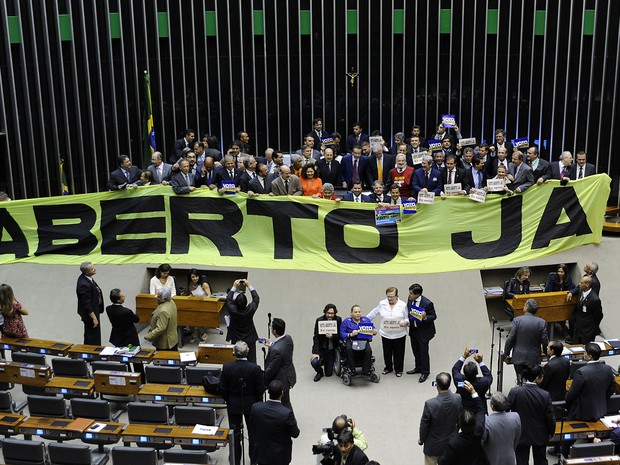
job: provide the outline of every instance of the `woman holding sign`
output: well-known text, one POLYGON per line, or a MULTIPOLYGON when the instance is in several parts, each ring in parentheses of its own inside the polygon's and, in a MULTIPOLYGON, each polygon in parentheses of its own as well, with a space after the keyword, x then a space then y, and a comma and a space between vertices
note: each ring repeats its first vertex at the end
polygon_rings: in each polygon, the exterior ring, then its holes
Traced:
POLYGON ((385 367, 382 374, 385 375, 395 371, 397 377, 401 377, 403 372, 404 364, 405 345, 407 333, 408 321, 407 307, 405 302, 398 298, 398 289, 394 287, 389 287, 386 291, 386 299, 381 300, 376 308, 371 311, 366 317, 371 320, 380 315, 382 319, 379 332, 382 338, 382 343, 385 367))

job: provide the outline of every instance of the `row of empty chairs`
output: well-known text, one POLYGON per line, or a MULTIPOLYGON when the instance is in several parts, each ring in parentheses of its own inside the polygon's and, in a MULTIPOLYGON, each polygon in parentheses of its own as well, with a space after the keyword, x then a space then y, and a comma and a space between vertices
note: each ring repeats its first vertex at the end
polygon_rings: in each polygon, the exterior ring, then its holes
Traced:
MULTIPOLYGON (((109 453, 94 451, 88 446, 58 443, 50 443, 46 446, 44 442, 38 441, 14 439, 3 439, 2 444, 4 462, 8 465, 105 465, 109 459, 109 453)), ((156 450, 152 448, 135 448, 118 446, 112 449, 112 460, 115 465, 158 465, 158 455, 156 450)), ((209 457, 206 451, 174 450, 165 450, 163 457, 164 463, 209 464, 209 457)))

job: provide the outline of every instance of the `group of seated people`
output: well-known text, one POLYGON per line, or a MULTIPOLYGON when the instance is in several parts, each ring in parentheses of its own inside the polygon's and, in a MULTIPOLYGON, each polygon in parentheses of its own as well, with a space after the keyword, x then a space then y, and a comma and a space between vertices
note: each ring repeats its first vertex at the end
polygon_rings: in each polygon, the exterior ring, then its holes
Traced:
POLYGON ((350 191, 341 199, 346 201, 400 204, 404 200, 416 199, 420 192, 431 193, 444 199, 451 195, 466 195, 478 190, 496 194, 513 195, 550 179, 557 179, 563 183, 595 174, 596 170, 583 151, 578 152, 575 165, 571 152, 564 151, 558 161, 550 162, 541 158, 537 147, 532 145, 519 150, 509 142, 503 129, 496 129, 494 144, 461 145, 463 139, 458 126, 453 126, 453 134, 440 123, 431 137, 425 140, 418 125, 414 125, 408 138, 401 132, 395 135, 393 144, 390 148, 377 130, 369 137, 358 122, 353 125, 353 131, 344 145, 340 134, 322 132, 322 120, 318 118, 313 121, 313 130, 304 137, 302 147, 290 156, 290 165, 284 164, 285 156, 279 149, 267 148, 262 156, 253 156, 247 132, 240 132, 224 154, 215 148, 219 144, 216 137, 205 134, 201 141, 195 141, 195 130, 187 129, 184 137, 176 142, 168 164, 160 151, 152 154, 150 167, 143 171, 133 165, 128 155, 121 155, 118 160, 119 168, 110 174, 108 189, 113 190, 156 184, 171 185, 176 194, 187 194, 198 188, 209 188, 223 194, 243 192, 253 195, 301 195, 338 201, 335 191, 343 189, 350 191), (371 195, 361 194, 365 190, 372 191, 371 195))

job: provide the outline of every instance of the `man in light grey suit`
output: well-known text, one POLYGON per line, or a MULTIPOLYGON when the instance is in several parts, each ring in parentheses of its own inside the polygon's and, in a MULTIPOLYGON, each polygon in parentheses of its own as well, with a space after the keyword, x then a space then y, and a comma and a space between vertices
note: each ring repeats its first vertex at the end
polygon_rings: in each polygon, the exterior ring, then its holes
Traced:
POLYGON ((532 168, 524 162, 524 154, 520 151, 512 153, 512 162, 508 165, 509 173, 507 177, 512 183, 515 193, 522 193, 531 186, 535 182, 532 170, 532 168))
POLYGON ((151 172, 153 176, 152 184, 162 184, 167 185, 171 179, 172 171, 172 165, 164 162, 162 152, 154 152, 151 157, 152 164, 148 166, 147 170, 151 172))
POLYGON ((509 411, 509 404, 505 395, 501 392, 497 392, 492 395, 490 403, 493 413, 487 416, 485 422, 485 429, 482 440, 483 447, 490 465, 516 465, 516 459, 515 450, 521 435, 521 421, 518 413, 509 411))
POLYGON ((291 173, 290 167, 283 165, 280 168, 280 176, 272 180, 271 187, 271 195, 302 195, 303 191, 299 178, 291 173))
POLYGON ((188 159, 183 158, 179 163, 180 171, 172 176, 170 183, 172 185, 173 191, 177 194, 188 194, 196 189, 194 175, 188 171, 190 170, 188 159))
POLYGON ((546 350, 548 342, 546 323, 543 319, 535 316, 539 306, 535 299, 528 299, 525 304, 524 309, 524 315, 518 317, 513 320, 511 329, 506 341, 504 352, 506 359, 512 349, 512 361, 517 375, 517 379, 520 385, 521 379, 521 372, 525 366, 532 365, 539 365, 541 361, 541 352, 546 350))
POLYGON ((462 397, 450 391, 451 375, 445 372, 441 372, 436 377, 437 396, 426 401, 424 407, 420 423, 418 444, 424 446, 423 450, 425 457, 425 465, 437 465, 439 459, 445 452, 446 446, 452 434, 456 431, 458 417, 462 408, 461 398, 462 397))

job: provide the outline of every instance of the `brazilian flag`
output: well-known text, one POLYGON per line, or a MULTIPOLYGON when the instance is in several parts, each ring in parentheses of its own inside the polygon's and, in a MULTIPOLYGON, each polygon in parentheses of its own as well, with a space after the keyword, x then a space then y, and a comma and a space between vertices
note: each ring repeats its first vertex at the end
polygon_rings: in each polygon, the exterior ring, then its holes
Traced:
POLYGON ((144 78, 144 86, 145 98, 144 115, 143 119, 145 132, 143 142, 143 161, 142 168, 144 169, 151 164, 151 156, 156 150, 155 132, 154 130, 153 119, 152 104, 150 86, 150 76, 147 70, 145 71, 144 78))

